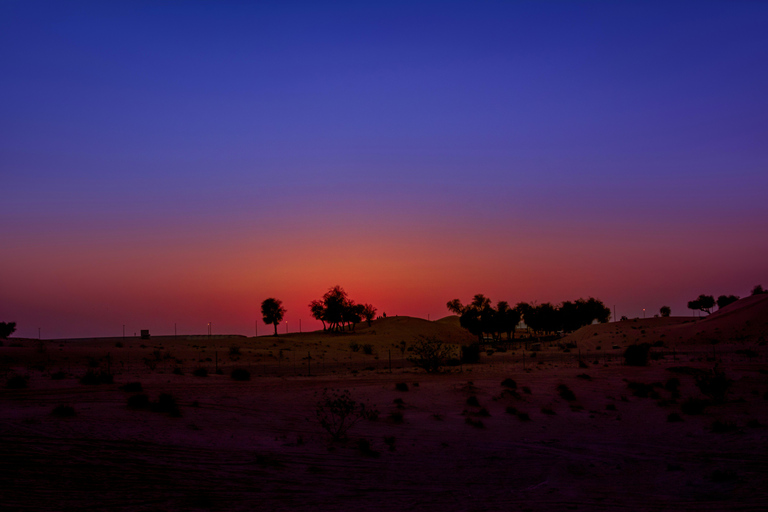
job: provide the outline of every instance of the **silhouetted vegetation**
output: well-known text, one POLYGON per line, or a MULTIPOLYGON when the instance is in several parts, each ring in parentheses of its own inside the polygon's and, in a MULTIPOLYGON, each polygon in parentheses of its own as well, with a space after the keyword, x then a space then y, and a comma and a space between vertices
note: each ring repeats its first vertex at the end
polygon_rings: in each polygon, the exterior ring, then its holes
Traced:
POLYGON ((728 305, 733 303, 739 300, 739 297, 734 295, 720 295, 717 299, 716 304, 717 302, 718 309, 721 309, 728 305))
POLYGON ((325 389, 316 404, 315 413, 320 425, 331 437, 335 441, 346 438, 347 432, 362 419, 369 419, 374 416, 378 417, 378 412, 374 408, 366 407, 366 405, 351 398, 348 390, 325 389))
POLYGON ((412 355, 408 357, 408 360, 418 367, 423 369, 428 373, 439 373, 453 353, 453 348, 445 345, 441 341, 434 337, 428 338, 423 338, 415 343, 411 348, 412 355))
POLYGON ((312 301, 309 306, 312 317, 322 322, 324 331, 341 332, 347 329, 354 330, 356 324, 365 319, 370 326, 377 310, 372 304, 357 304, 349 298, 343 288, 337 285, 327 291, 321 299, 312 301))
POLYGON ((4 340, 8 338, 12 334, 16 331, 16 322, 0 322, 0 339, 4 340))
POLYGON ((594 298, 565 301, 556 307, 550 303, 535 305, 522 302, 511 308, 506 301, 499 301, 495 309, 491 304, 491 300, 481 294, 476 294, 468 305, 463 305, 458 298, 450 301, 445 305, 450 311, 460 316, 460 325, 478 337, 478 342, 482 344, 485 335, 490 335, 493 341, 500 342, 502 333, 507 333, 507 340, 513 339, 515 329, 522 319, 530 329, 536 332, 546 334, 560 331, 571 332, 594 322, 606 323, 610 318, 610 310, 600 301, 594 298))
POLYGON ((139 393, 143 390, 143 385, 139 382, 129 382, 120 387, 119 389, 126 392, 139 393))
POLYGON ((510 378, 506 378, 501 382, 501 386, 502 386, 509 389, 515 390, 517 389, 517 385, 516 381, 510 378))
POLYGON ((204 367, 198 367, 193 371, 193 375, 197 377, 204 377, 208 376, 208 370, 204 367))
POLYGON ((560 397, 567 401, 573 401, 577 399, 574 393, 566 384, 560 384, 557 386, 557 390, 560 397))
POLYGON ((671 308, 668 306, 662 306, 659 311, 660 315, 663 317, 669 317, 671 314, 671 308))
POLYGON ((461 345, 461 356, 460 363, 465 364, 477 364, 480 360, 480 346, 477 344, 470 345, 461 345))
POLYGON ((282 301, 274 298, 266 298, 261 305, 261 311, 264 323, 268 325, 274 325, 274 336, 278 336, 277 327, 282 320, 286 311, 286 310, 282 305, 282 301))
POLYGON ((20 375, 16 374, 8 378, 6 382, 6 389, 24 389, 28 387, 28 383, 29 377, 25 375, 20 375))
POLYGON ((710 314, 712 309, 715 306, 716 302, 713 296, 701 294, 697 299, 688 302, 687 307, 692 310, 699 310, 704 312, 710 314))
POLYGON ((52 414, 53 416, 61 418, 70 418, 76 416, 76 412, 74 408, 70 405, 58 405, 53 409, 52 414))
POLYGON ((396 383, 395 388, 398 391, 405 392, 409 391, 409 387, 407 383, 403 382, 399 382, 401 383, 396 383))
POLYGON ((727 393, 733 381, 726 376, 716 365, 712 370, 696 376, 695 378, 696 384, 700 391, 714 402, 719 403, 725 402, 727 393))
POLYGON ((634 344, 627 347, 624 353, 625 364, 629 366, 647 366, 649 362, 650 344, 646 343, 634 344))
POLYGON ((681 405, 681 410, 684 414, 691 415, 698 415, 703 413, 705 409, 709 404, 709 401, 697 398, 692 397, 685 400, 681 405))
POLYGON ((92 369, 89 369, 84 376, 80 378, 80 383, 86 385, 112 384, 114 380, 114 376, 110 373, 103 371, 96 371, 92 369))
POLYGON ((751 290, 751 295, 757 295, 761 294, 768 293, 767 291, 763 289, 763 286, 758 284, 751 290))
POLYGON ((233 380, 238 381, 246 381, 250 380, 251 376, 250 372, 246 369, 242 368, 233 369, 230 375, 233 380))

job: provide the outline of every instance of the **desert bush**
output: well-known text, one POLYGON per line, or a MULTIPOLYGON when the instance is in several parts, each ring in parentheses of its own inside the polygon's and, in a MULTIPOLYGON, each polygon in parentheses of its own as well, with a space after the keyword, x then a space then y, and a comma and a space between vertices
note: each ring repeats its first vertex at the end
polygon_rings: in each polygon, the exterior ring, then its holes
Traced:
POLYGON ((250 373, 247 369, 241 368, 237 368, 232 370, 231 374, 231 378, 236 381, 249 381, 251 377, 250 373))
POLYGON ((373 346, 370 344, 363 344, 362 347, 363 353, 367 355, 372 355, 373 353, 373 346))
POLYGON ((398 391, 405 392, 409 391, 409 387, 407 383, 403 382, 399 382, 401 383, 396 383, 395 388, 398 391))
POLYGON ((649 361, 650 344, 646 343, 634 344, 627 347, 624 353, 625 364, 629 366, 647 366, 649 361))
POLYGON ((578 373, 577 378, 589 381, 593 380, 592 379, 588 374, 579 374, 578 373))
POLYGON ((56 372, 51 374, 51 379, 54 380, 62 380, 66 378, 66 374, 64 371, 60 370, 56 372))
POLYGON ((506 407, 505 412, 508 414, 515 415, 519 412, 518 411, 515 406, 510 406, 506 407))
POLYGON ((364 403, 354 400, 347 390, 330 389, 326 388, 318 400, 315 407, 315 415, 322 428, 330 435, 332 440, 336 441, 346 438, 347 432, 362 419, 371 418, 376 408, 367 407, 364 403))
POLYGON ((230 357, 236 357, 241 355, 241 351, 239 346, 234 345, 229 347, 229 353, 230 357))
POLYGON ((350 350, 354 351, 352 352, 357 352, 360 350, 360 346, 358 343, 354 342, 350 342, 349 345, 350 350))
POLYGON ((466 417, 464 422, 476 428, 485 428, 485 426, 482 420, 477 419, 470 417, 466 417))
POLYGON ((76 416, 76 411, 72 406, 68 405, 58 405, 53 409, 52 414, 53 416, 61 418, 68 418, 76 416))
POLYGON ((371 444, 369 440, 364 438, 362 438, 357 441, 357 447, 360 452, 364 455, 369 457, 373 457, 375 458, 380 456, 380 452, 376 450, 372 449, 371 444))
POLYGON ((113 375, 110 373, 102 371, 97 372, 91 369, 89 369, 79 382, 84 385, 92 385, 109 384, 113 383, 114 379, 113 375))
POLYGON ((491 415, 489 411, 485 407, 481 407, 476 414, 477 416, 484 417, 490 417, 491 415))
POLYGON ((532 394, 531 389, 527 386, 523 386, 522 389, 523 393, 528 394, 532 394))
POLYGON ((714 402, 719 403, 725 402, 727 393, 733 381, 726 376, 716 365, 712 370, 696 377, 696 384, 700 391, 714 402))
POLYGON ((139 382, 129 382, 120 387, 119 389, 126 392, 139 393, 143 391, 143 385, 139 382))
POLYGON ((423 369, 428 373, 436 373, 440 372, 442 367, 446 365, 446 361, 452 356, 453 349, 445 345, 435 337, 425 337, 415 343, 412 347, 412 351, 413 355, 408 357, 408 360, 418 367, 423 369))
POLYGON ((660 395, 656 392, 654 388, 661 385, 656 383, 652 384, 648 384, 639 382, 629 381, 627 386, 633 391, 633 395, 638 397, 645 398, 649 397, 655 399, 659 399, 660 395))
POLYGON ((208 376, 208 370, 204 367, 198 367, 193 371, 193 375, 197 377, 204 377, 208 376))
POLYGON ((159 396, 157 401, 150 403, 150 410, 154 412, 159 412, 168 413, 172 416, 177 417, 181 415, 176 399, 171 395, 167 393, 161 393, 159 396))
POLYGON ((605 407, 606 410, 612 411, 616 411, 617 409, 615 404, 607 404, 605 407))
POLYGON ((669 414, 668 413, 667 420, 669 422, 679 422, 683 421, 683 420, 679 413, 674 412, 669 414))
POLYGON ((145 394, 136 394, 129 397, 127 401, 128 407, 132 409, 144 409, 148 408, 150 404, 149 397, 145 394))
POLYGON ((391 422, 398 424, 400 424, 404 422, 404 416, 402 412, 400 411, 394 411, 390 413, 388 417, 391 422))
POLYGON ((395 436, 385 436, 384 439, 384 443, 389 447, 389 451, 396 451, 396 449, 395 444, 396 440, 395 436))
POLYGON ((578 364, 579 368, 584 369, 589 368, 589 365, 585 362, 583 360, 579 360, 578 364))
POLYGON ((560 397, 567 401, 573 401, 577 399, 574 393, 566 384, 560 384, 557 386, 557 390, 560 397))
POLYGON ((177 366, 172 370, 172 373, 176 375, 183 375, 183 371, 182 368, 177 366))
POLYGON ((524 412, 517 412, 517 416, 520 421, 530 421, 530 417, 528 413, 524 412))
POLYGON ((666 390, 671 392, 674 393, 678 391, 679 389, 680 384, 680 380, 676 377, 672 377, 667 380, 664 386, 666 390))
POLYGON ((711 428, 713 433, 726 433, 738 431, 738 427, 735 423, 731 422, 717 420, 712 423, 711 428))
POLYGON ((506 378, 501 382, 501 386, 505 387, 506 388, 514 390, 517 389, 517 385, 516 381, 510 378, 506 378))
POLYGON ((115 347, 118 348, 123 348, 124 346, 125 345, 121 342, 119 341, 115 343, 115 347))
POLYGON ((689 398, 681 404, 681 411, 685 414, 690 415, 694 415, 703 414, 705 407, 710 403, 706 400, 695 398, 689 398))
POLYGON ((480 360, 480 346, 477 344, 473 344, 469 345, 461 345, 461 353, 460 362, 463 364, 477 364, 480 360))
POLYGON ((717 469, 713 471, 711 477, 712 481, 717 482, 729 482, 733 481, 738 480, 738 476, 736 472, 732 470, 728 469, 717 469))
POLYGON ((554 415, 556 414, 554 410, 552 408, 548 407, 542 407, 541 410, 542 413, 549 415, 554 415))
POLYGON ((476 396, 472 395, 467 398, 466 403, 467 405, 472 406, 478 407, 480 405, 478 400, 476 396))

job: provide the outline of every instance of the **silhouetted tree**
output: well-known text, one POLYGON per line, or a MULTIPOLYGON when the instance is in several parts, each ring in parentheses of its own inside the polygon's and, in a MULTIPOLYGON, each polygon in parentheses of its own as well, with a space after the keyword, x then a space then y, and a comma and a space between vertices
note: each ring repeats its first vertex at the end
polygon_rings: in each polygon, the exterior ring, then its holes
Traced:
POLYGON ((370 327, 375 316, 377 309, 373 305, 369 304, 362 304, 362 315, 367 322, 370 327))
POLYGON ((714 297, 710 295, 701 294, 697 299, 688 302, 688 308, 694 310, 699 310, 710 314, 712 309, 716 303, 714 297))
POLYGON ((446 304, 447 309, 452 312, 459 316, 463 313, 464 307, 459 299, 453 299, 446 304))
POLYGON ((662 306, 659 311, 661 316, 664 317, 669 317, 671 314, 671 308, 668 306, 662 306))
POLYGON ((16 322, 0 322, 0 339, 6 339, 12 334, 16 331, 16 322))
POLYGON ((278 336, 277 326, 282 320, 286 311, 286 310, 282 305, 282 301, 274 298, 268 298, 263 301, 261 305, 261 310, 264 323, 268 325, 273 323, 274 327, 274 335, 278 336))
POLYGON ((511 308, 506 301, 498 301, 496 309, 496 323, 498 332, 503 332, 507 334, 507 340, 514 339, 515 330, 521 319, 521 312, 515 308, 511 308))
POLYGON ((325 322, 324 313, 325 310, 324 305, 321 300, 313 300, 309 305, 312 317, 322 322, 324 331, 326 330, 326 326, 325 322))
POLYGON ((762 285, 757 284, 753 289, 752 288, 751 295, 756 295, 760 294, 767 293, 763 288, 762 285))
POLYGON ((739 300, 739 297, 734 295, 720 295, 716 302, 719 310, 726 306, 739 300))
POLYGON ((325 330, 332 331, 343 331, 345 326, 349 326, 349 330, 354 330, 356 323, 360 323, 364 317, 368 321, 369 325, 375 316, 376 308, 369 304, 357 304, 349 298, 343 288, 337 285, 329 289, 320 300, 313 300, 309 305, 310 310, 313 317, 322 321, 325 330))

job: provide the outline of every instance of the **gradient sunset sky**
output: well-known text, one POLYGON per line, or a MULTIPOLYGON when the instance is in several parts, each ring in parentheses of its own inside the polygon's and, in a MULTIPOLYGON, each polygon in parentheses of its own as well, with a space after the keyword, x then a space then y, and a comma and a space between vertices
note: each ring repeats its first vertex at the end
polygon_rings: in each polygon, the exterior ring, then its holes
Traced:
MULTIPOLYGON (((447 316, 446 301, 483 292, 493 300, 555 302, 593 295, 628 317, 651 315, 666 303, 674 314, 690 314, 684 304, 702 293, 747 295, 758 282, 768 287, 768 2, 449 2, 48 2, 7 0, 0 2, 0 321, 16 321, 21 337, 114 336, 146 329, 158 334, 204 334, 210 321, 215 333, 253 334, 261 300, 271 296, 285 301, 289 331, 316 329, 306 305, 338 283, 358 302, 371 302, 383 313, 435 318, 447 316)), ((259 321, 260 335, 271 332, 259 321)))

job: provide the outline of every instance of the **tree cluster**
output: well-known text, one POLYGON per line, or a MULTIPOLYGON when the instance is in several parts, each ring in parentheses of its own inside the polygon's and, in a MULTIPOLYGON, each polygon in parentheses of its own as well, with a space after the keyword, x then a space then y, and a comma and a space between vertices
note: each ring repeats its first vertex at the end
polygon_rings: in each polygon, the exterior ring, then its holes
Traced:
POLYGON ((460 316, 460 325, 478 337, 478 342, 483 342, 484 335, 490 335, 494 341, 500 341, 502 333, 506 333, 508 340, 513 339, 516 326, 523 320, 527 326, 535 332, 546 333, 561 331, 571 332, 597 321, 605 324, 610 318, 610 310, 599 300, 592 298, 573 301, 566 301, 557 306, 547 303, 536 305, 520 302, 513 309, 506 301, 499 301, 494 309, 490 300, 481 294, 476 294, 470 304, 463 305, 459 299, 450 300, 446 305, 450 311, 460 316))
POLYGON ((721 295, 715 300, 714 296, 702 294, 696 299, 688 302, 687 306, 689 309, 702 311, 708 314, 712 313, 713 308, 717 305, 718 309, 722 309, 726 306, 739 300, 739 296, 731 295, 721 295))
POLYGON ((344 289, 337 285, 328 290, 321 299, 313 300, 309 305, 312 317, 322 322, 324 331, 341 332, 347 329, 354 330, 356 324, 365 319, 370 327, 377 310, 372 304, 357 304, 349 298, 344 289))

